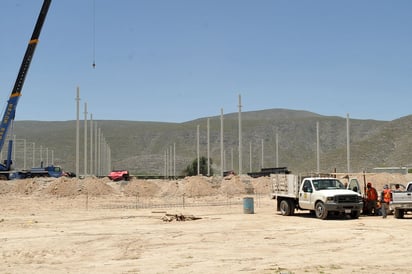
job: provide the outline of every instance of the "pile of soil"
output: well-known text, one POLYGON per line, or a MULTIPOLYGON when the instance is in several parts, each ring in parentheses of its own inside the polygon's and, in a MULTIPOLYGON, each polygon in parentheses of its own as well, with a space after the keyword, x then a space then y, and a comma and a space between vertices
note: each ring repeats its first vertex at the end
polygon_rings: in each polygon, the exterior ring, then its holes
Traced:
POLYGON ((92 196, 108 195, 115 193, 114 189, 103 180, 94 178, 92 177, 79 180, 72 178, 67 178, 63 177, 53 181, 53 182, 48 185, 44 192, 51 195, 60 196, 58 197, 74 196, 82 194, 86 194, 92 196))
MULTIPOLYGON (((133 178, 129 181, 114 182, 106 178, 87 177, 83 179, 69 178, 64 177, 60 178, 35 178, 22 180, 0 181, 0 195, 12 194, 23 195, 31 195, 44 196, 48 195, 62 197, 82 195, 98 196, 105 195, 120 195, 153 198, 167 198, 186 197, 190 198, 205 197, 230 197, 238 195, 250 194, 269 195, 271 191, 271 181, 270 177, 253 178, 246 176, 230 176, 222 179, 217 177, 193 176, 178 180, 140 180, 133 178)), ((412 174, 407 175, 386 173, 380 173, 378 174, 365 174, 365 180, 363 174, 355 174, 350 176, 350 178, 356 177, 361 185, 362 192, 365 182, 370 182, 378 191, 382 190, 385 184, 392 184, 399 183, 405 185, 412 180, 412 174)), ((344 176, 336 176, 344 182, 344 176)))
POLYGON ((195 176, 191 177, 186 177, 181 183, 183 186, 185 196, 190 197, 215 196, 214 195, 218 194, 218 191, 214 188, 213 187, 212 183, 209 181, 207 177, 199 176, 195 176))
POLYGON ((12 190, 12 185, 7 181, 0 181, 0 195, 7 194, 11 192, 12 190))
POLYGON ((165 197, 182 196, 184 192, 183 189, 184 188, 183 185, 182 181, 157 181, 158 187, 159 185, 160 190, 158 194, 159 197, 165 197))
POLYGON ((29 180, 17 180, 13 187, 13 191, 18 194, 23 194, 30 195, 40 189, 40 182, 36 181, 32 179, 27 179, 29 180))
POLYGON ((259 194, 268 194, 270 193, 272 188, 271 185, 271 180, 266 177, 260 177, 252 180, 251 181, 254 191, 254 193, 259 194))
POLYGON ((123 186, 123 193, 127 196, 142 196, 151 197, 158 196, 159 192, 160 192, 160 188, 156 182, 152 182, 145 180, 138 180, 132 179, 132 180, 123 186))
POLYGON ((232 196, 242 194, 246 194, 246 189, 248 185, 241 181, 241 178, 238 176, 232 176, 228 178, 227 178, 222 181, 219 189, 222 195, 228 196, 232 196))

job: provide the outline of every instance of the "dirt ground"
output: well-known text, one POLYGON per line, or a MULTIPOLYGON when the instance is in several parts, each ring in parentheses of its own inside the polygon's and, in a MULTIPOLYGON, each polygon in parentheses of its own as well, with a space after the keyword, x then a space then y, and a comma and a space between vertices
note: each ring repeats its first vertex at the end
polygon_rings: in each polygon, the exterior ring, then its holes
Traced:
MULTIPOLYGON (((412 215, 399 219, 390 216, 386 219, 376 216, 362 216, 358 219, 338 218, 319 220, 304 212, 299 212, 294 216, 281 216, 276 210, 276 201, 270 199, 270 180, 266 178, 253 179, 236 177, 224 179, 196 177, 175 181, 153 181, 133 180, 129 182, 112 182, 107 179, 88 178, 81 180, 63 178, 57 179, 43 179, 0 182, 0 204, 2 211, 0 218, 0 273, 327 273, 411 273, 412 265, 409 260, 412 238, 408 235, 412 222, 412 215), (253 198, 253 215, 245 211, 245 197, 253 198), (175 221, 175 216, 186 217, 186 221, 175 221)), ((406 184, 411 178, 401 175, 367 175, 380 192, 382 184, 394 182, 406 184)))

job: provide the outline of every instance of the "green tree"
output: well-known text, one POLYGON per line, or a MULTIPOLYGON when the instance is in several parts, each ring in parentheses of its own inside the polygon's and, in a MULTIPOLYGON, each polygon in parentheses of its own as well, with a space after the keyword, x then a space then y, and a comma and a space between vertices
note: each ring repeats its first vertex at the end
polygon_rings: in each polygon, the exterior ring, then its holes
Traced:
MULTIPOLYGON (((197 175, 197 171, 198 163, 197 159, 198 158, 194 159, 190 165, 188 165, 184 171, 184 175, 187 176, 193 176, 197 175)), ((207 169, 208 162, 206 157, 202 156, 199 160, 199 165, 200 169, 199 170, 201 175, 207 176, 207 169)), ((212 163, 212 159, 210 159, 210 168, 209 172, 211 177, 213 174, 213 170, 211 167, 212 163)))

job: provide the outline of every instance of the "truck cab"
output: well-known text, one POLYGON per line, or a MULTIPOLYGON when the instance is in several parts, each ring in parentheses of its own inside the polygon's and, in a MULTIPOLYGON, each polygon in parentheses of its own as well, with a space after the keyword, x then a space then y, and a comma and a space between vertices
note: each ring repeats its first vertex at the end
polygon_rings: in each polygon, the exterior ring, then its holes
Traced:
POLYGON ((130 178, 129 171, 127 170, 112 170, 108 176, 112 181, 122 181, 120 180, 128 181, 130 178))
POLYGON ((299 209, 306 209, 314 212, 318 218, 325 219, 330 212, 350 214, 351 218, 358 218, 363 207, 362 196, 357 191, 360 185, 352 186, 355 190, 346 189, 343 183, 335 178, 305 178, 302 182, 299 192, 299 209))
POLYGON ((359 182, 355 179, 350 181, 346 187, 339 179, 332 177, 301 177, 297 175, 287 174, 283 175, 272 175, 272 198, 277 200, 277 208, 281 214, 286 216, 293 215, 295 210, 308 210, 318 218, 322 219, 326 219, 330 213, 341 214, 348 214, 353 218, 359 218, 363 205, 363 199, 360 193, 360 187, 359 182))
POLYGON ((362 194, 361 189, 359 182, 356 178, 351 178, 353 179, 350 179, 348 184, 347 189, 351 190, 360 194, 360 195, 362 194))
POLYGON ((16 171, 10 174, 9 179, 22 179, 40 177, 49 177, 58 178, 62 176, 63 176, 63 171, 61 167, 59 166, 49 165, 51 166, 41 167, 34 167, 30 169, 26 170, 22 170, 16 171))

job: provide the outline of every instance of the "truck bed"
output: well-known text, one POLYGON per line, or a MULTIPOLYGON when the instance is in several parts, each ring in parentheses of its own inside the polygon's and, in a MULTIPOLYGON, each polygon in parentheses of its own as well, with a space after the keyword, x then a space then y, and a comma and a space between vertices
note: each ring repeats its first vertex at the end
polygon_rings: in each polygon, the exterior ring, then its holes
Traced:
POLYGON ((392 191, 392 199, 389 205, 390 209, 390 210, 394 211, 395 218, 403 218, 404 214, 408 212, 408 211, 412 211, 412 184, 410 181, 407 186, 407 191, 392 191))
POLYGON ((299 188, 299 177, 295 175, 291 174, 271 174, 272 186, 272 197, 274 200, 278 196, 294 198, 298 198, 299 188))
POLYGON ((406 191, 392 191, 392 199, 391 204, 411 204, 412 206, 412 182, 410 182, 407 184, 406 191))
POLYGON ((412 192, 394 191, 392 193, 392 203, 411 203, 412 206, 412 192))

